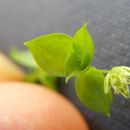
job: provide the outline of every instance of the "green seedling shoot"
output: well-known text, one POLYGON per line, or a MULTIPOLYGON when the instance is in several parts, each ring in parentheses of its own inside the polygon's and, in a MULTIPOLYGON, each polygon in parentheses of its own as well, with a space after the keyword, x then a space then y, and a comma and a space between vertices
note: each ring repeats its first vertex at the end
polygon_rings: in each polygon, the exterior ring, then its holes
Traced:
POLYGON ((114 90, 115 94, 120 94, 124 96, 125 98, 129 98, 130 96, 129 90, 130 80, 130 67, 120 66, 114 67, 110 70, 102 70, 98 69, 93 66, 92 67, 92 62, 94 55, 94 45, 93 40, 87 28, 87 27, 86 23, 80 28, 78 29, 74 35, 75 36, 70 36, 66 34, 60 33, 55 33, 44 35, 29 41, 25 42, 25 44, 29 49, 33 56, 36 61, 41 68, 50 75, 55 76, 61 77, 65 77, 67 82, 71 77, 75 77, 75 87, 77 95, 80 101, 87 107, 97 112, 103 113, 104 114, 108 116, 110 115, 110 110, 112 102, 112 89, 114 90))

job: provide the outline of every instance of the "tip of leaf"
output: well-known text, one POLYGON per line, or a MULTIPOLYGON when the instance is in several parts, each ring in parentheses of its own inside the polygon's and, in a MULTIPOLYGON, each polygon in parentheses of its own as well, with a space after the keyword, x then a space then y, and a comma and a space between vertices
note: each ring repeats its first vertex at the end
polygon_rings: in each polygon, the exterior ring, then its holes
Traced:
POLYGON ((70 76, 69 76, 65 78, 65 83, 67 84, 70 78, 70 76))
POLYGON ((28 47, 28 45, 29 47, 28 42, 24 42, 23 44, 28 47))
POLYGON ((87 23, 85 23, 80 27, 86 29, 87 27, 87 23))
POLYGON ((107 113, 106 116, 109 117, 111 116, 110 113, 107 113))
POLYGON ((66 85, 71 78, 72 77, 74 76, 72 75, 70 75, 66 77, 65 80, 66 85))
POLYGON ((85 21, 84 26, 86 26, 87 28, 87 23, 85 21))

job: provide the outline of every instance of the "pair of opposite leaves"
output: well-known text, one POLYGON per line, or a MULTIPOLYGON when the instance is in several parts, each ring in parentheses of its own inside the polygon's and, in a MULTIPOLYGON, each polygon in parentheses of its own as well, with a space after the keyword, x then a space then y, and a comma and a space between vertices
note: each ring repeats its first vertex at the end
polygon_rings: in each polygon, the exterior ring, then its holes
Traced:
POLYGON ((69 35, 58 33, 49 34, 41 36, 35 39, 26 42, 25 45, 28 46, 35 59, 41 68, 42 68, 49 74, 54 76, 67 77, 68 79, 73 76, 76 76, 76 92, 81 102, 89 108, 95 111, 100 112, 106 115, 109 115, 110 108, 112 101, 112 97, 111 92, 107 94, 104 93, 104 77, 101 71, 100 71, 93 67, 91 67, 91 63, 93 58, 94 52, 94 46, 93 41, 87 29, 86 23, 75 33, 74 37, 69 36, 69 35))

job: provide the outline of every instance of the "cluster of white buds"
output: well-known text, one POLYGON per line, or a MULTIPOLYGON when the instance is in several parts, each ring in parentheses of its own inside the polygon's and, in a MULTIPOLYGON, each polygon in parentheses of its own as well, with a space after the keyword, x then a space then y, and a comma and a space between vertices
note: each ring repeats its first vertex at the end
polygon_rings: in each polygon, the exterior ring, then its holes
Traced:
POLYGON ((130 96, 129 88, 130 82, 130 67, 122 66, 116 66, 118 67, 114 67, 108 72, 104 81, 104 89, 105 93, 109 93, 111 90, 111 88, 113 88, 115 93, 117 94, 121 94, 122 95, 126 98, 129 98, 130 96))

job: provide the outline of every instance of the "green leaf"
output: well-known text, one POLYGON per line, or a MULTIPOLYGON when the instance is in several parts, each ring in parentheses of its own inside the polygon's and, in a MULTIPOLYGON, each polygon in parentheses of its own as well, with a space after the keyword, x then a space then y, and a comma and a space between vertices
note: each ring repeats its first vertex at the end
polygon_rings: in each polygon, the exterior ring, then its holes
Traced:
POLYGON ((93 110, 97 112, 100 112, 106 115, 109 115, 110 108, 112 103, 112 95, 111 93, 107 94, 104 93, 104 85, 103 87, 104 81, 104 77, 101 72, 96 69, 97 68, 92 67, 90 69, 85 72, 77 76, 76 81, 76 92, 79 99, 84 105, 93 110))
POLYGON ((41 68, 42 68, 48 73, 51 75, 58 76, 66 76, 65 66, 65 62, 68 56, 72 51, 73 50, 72 45, 72 38, 66 34, 54 33, 55 34, 50 34, 38 37, 38 38, 32 40, 25 43, 25 45, 27 45, 32 53, 35 59, 41 68))
POLYGON ((73 76, 74 76, 81 71, 80 64, 80 62, 79 62, 77 57, 75 53, 76 52, 72 52, 67 58, 65 64, 65 68, 66 74, 68 79, 72 77, 73 76))
POLYGON ((65 64, 65 67, 67 75, 69 78, 73 76, 86 69, 91 63, 94 53, 94 46, 93 41, 91 37, 87 28, 86 24, 84 24, 76 33, 73 38, 73 51, 68 57, 65 64))
POLYGON ((37 68, 38 66, 35 61, 30 52, 28 51, 21 51, 17 49, 12 49, 10 53, 11 58, 13 59, 18 63, 24 66, 32 68, 37 68))
POLYGON ((85 23, 76 33, 74 36, 73 41, 73 47, 79 61, 80 61, 80 66, 82 67, 79 67, 83 70, 84 69, 89 65, 90 65, 94 55, 94 45, 91 35, 90 35, 86 25, 85 23))
POLYGON ((29 48, 38 64, 48 73, 51 75, 63 77, 65 77, 68 79, 73 76, 77 75, 80 72, 86 69, 91 63, 94 53, 94 47, 92 39, 87 29, 86 25, 84 25, 78 30, 73 38, 65 34, 56 33, 52 34, 44 35, 32 40, 25 43, 29 48))

